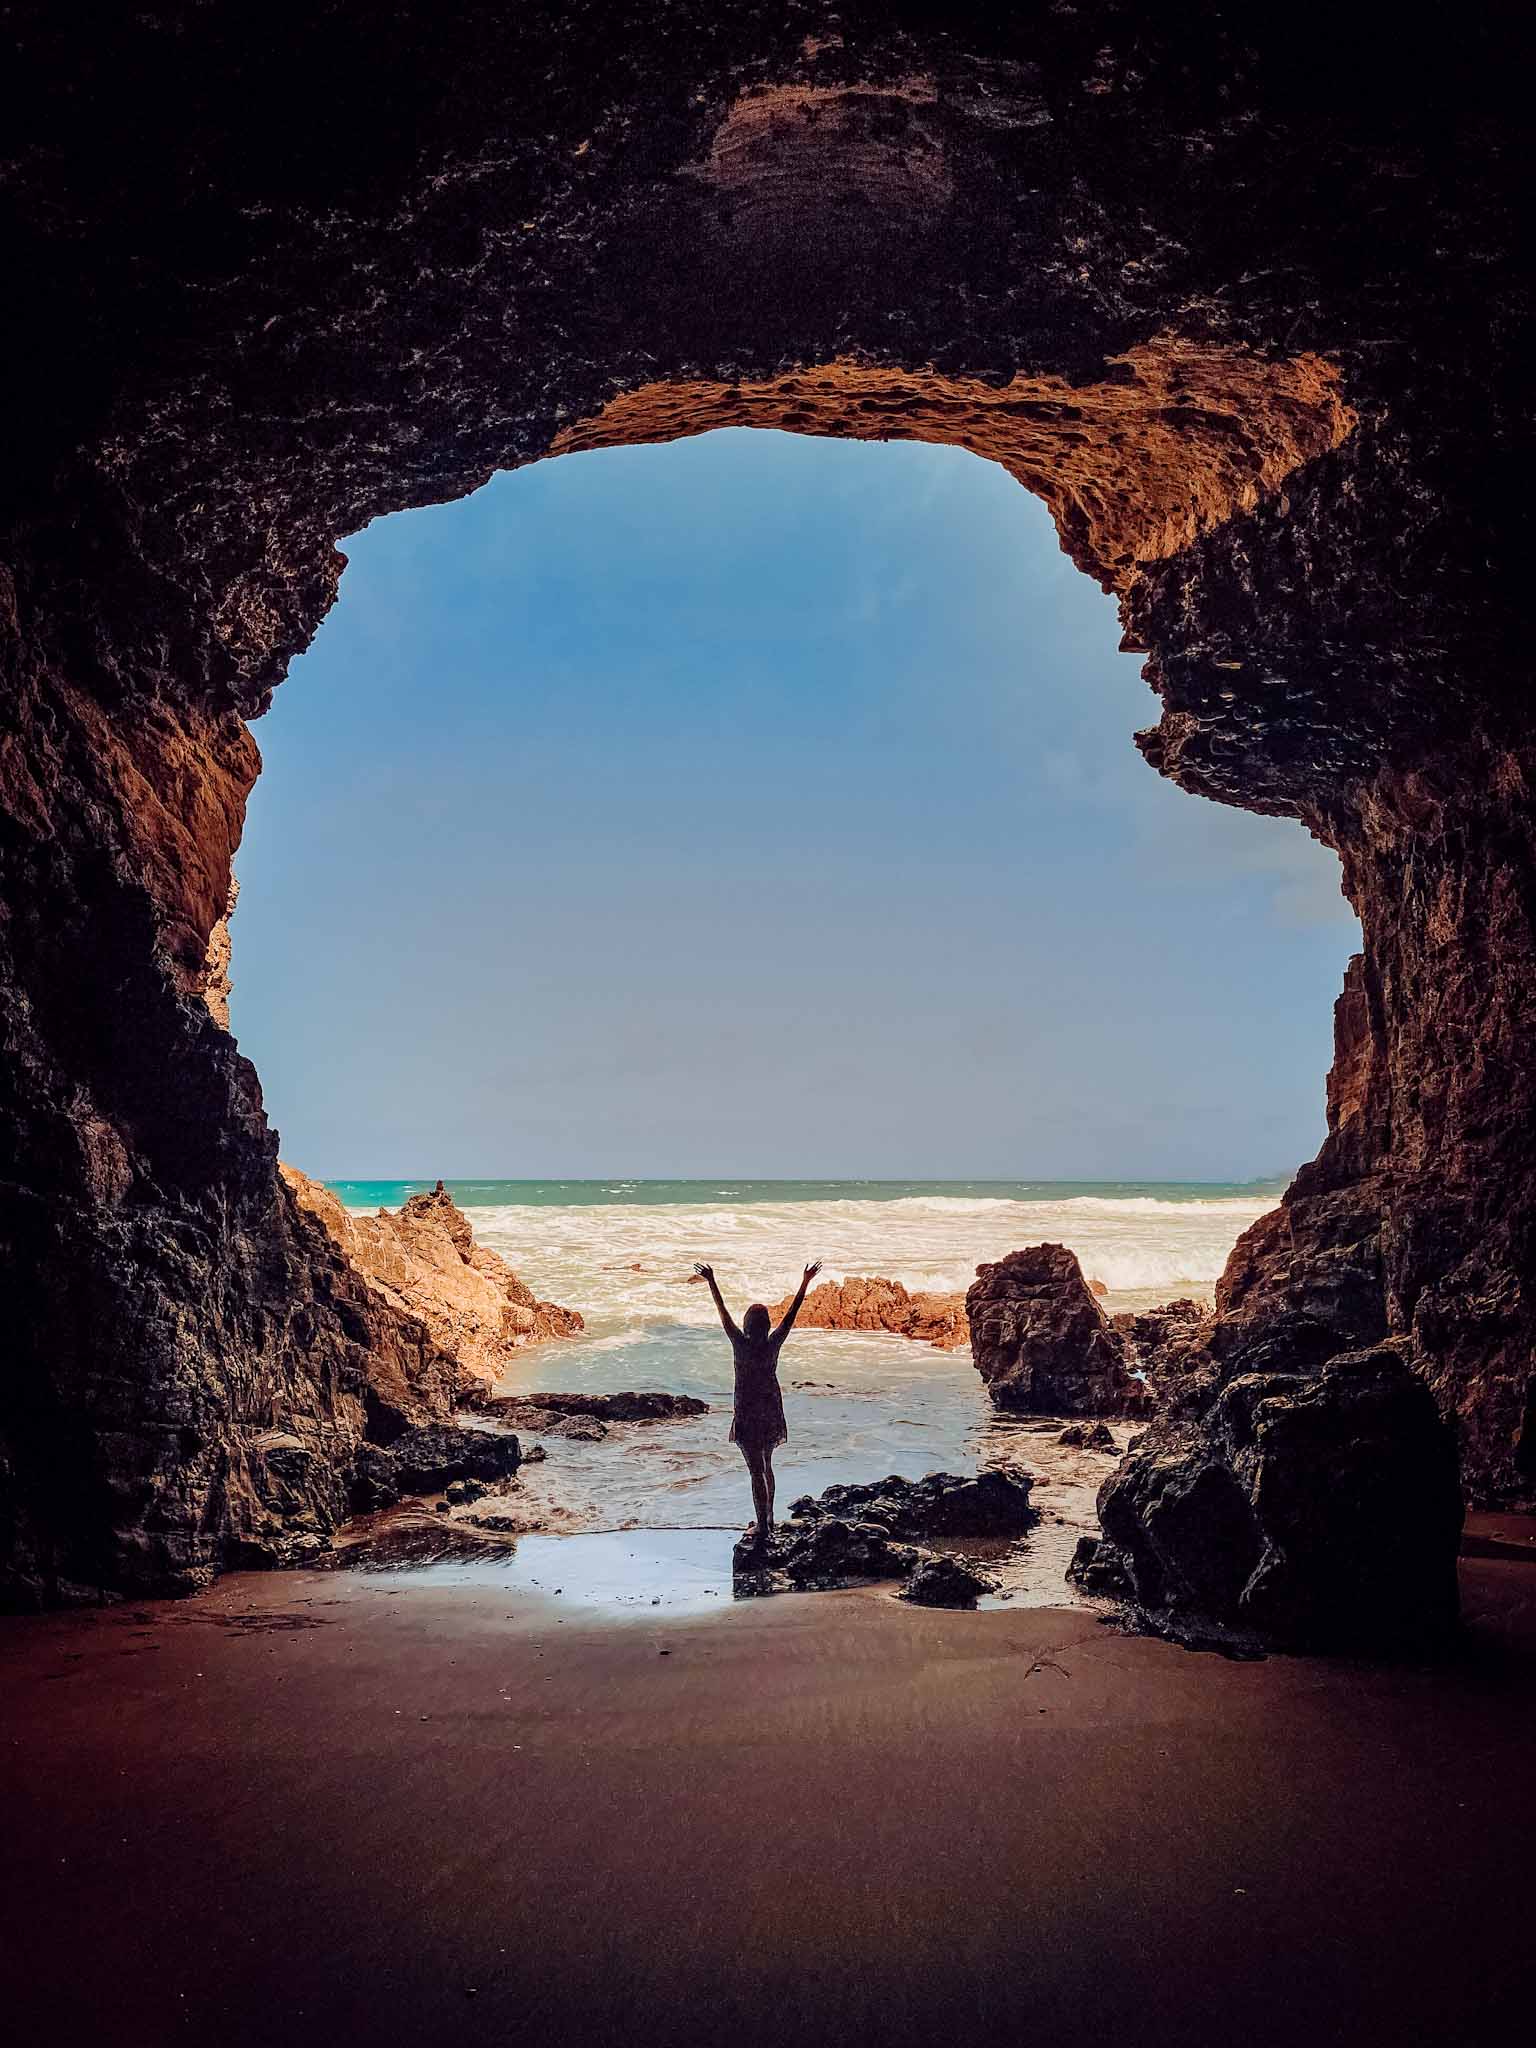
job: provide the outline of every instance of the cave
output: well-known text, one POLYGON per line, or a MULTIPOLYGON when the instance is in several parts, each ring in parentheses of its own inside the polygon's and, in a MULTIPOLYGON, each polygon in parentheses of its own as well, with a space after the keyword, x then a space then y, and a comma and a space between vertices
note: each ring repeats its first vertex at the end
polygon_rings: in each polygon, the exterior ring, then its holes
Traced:
POLYGON ((1149 767, 1198 797, 1296 819, 1338 854, 1364 939, 1339 1000, 1324 1149, 1234 1252, 1218 1298, 1217 1375, 1322 1373, 1339 1356, 1388 1358, 1430 1391, 1472 1504, 1515 1506, 1536 1488, 1531 737, 1517 679, 1515 461, 1524 283, 1514 262, 1506 30, 1496 9, 1447 50, 1398 25, 1388 45, 1336 23, 1322 66, 1294 20, 1272 31, 1203 6, 1159 24, 1122 5, 996 9, 810 5, 579 13, 335 9, 260 35, 195 5, 63 33, 40 8, 15 16, 21 108, 3 182, 19 307, 7 337, 16 405, 0 586, 7 702, 0 765, 4 1381, 0 1388, 0 1587, 10 1605, 195 1590, 232 1563, 279 1562, 294 1517, 338 1523, 359 1443, 443 1412, 444 1371, 423 1328, 368 1301, 281 1183, 257 1079, 218 1019, 232 863, 259 757, 249 728, 338 593, 338 535, 550 455, 742 425, 950 443, 990 457, 1047 502, 1070 558, 1114 596, 1161 712, 1137 741, 1149 767))
POLYGON ((0 567, 0 1607, 0 1752, 7 1760, 0 1997, 27 2039, 458 2040, 469 2030, 576 2041, 926 2043, 1085 2031, 1169 2047, 1210 2039, 1504 2043, 1529 2026, 1530 1531, 1509 1533, 1536 1490, 1536 881, 1524 617, 1531 284, 1521 244, 1529 32, 1519 10, 1140 8, 1121 0, 809 0, 245 9, 193 0, 85 15, 23 0, 4 21, 11 105, 0 177, 13 311, 2 336, 11 412, 0 567), (730 425, 946 442, 994 459, 1048 505, 1071 560, 1112 594, 1152 695, 1140 753, 1192 797, 1295 820, 1337 853, 1363 938, 1338 1000, 1323 1149, 1231 1255, 1200 1367, 1099 1495, 1104 1530, 1144 1609, 1245 1617, 1261 1638, 1214 1657, 1084 1617, 928 1613, 840 1593, 737 1607, 696 1628, 639 1621, 607 1635, 507 1611, 501 1594, 316 1589, 292 1565, 351 1512, 360 1468, 453 1404, 454 1368, 420 1320, 380 1305, 282 1180, 257 1078, 222 1022, 231 884, 264 707, 338 595, 341 536, 545 457, 730 425), (1499 1525, 1459 1559, 1468 1631, 1451 1648, 1463 1502, 1499 1525), (1234 1486, 1266 1428, 1261 1511, 1234 1486))

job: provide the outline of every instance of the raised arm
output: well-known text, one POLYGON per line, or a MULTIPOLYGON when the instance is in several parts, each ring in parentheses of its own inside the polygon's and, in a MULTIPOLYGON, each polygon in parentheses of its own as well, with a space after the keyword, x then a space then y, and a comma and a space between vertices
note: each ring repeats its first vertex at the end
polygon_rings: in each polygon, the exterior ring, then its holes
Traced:
POLYGON ((739 1339, 741 1334, 728 1310, 718 1287, 712 1265, 701 1262, 695 1265, 695 1273, 706 1280, 723 1327, 729 1337, 734 1341, 739 1339))
POLYGON ((780 1323, 773 1332, 771 1341, 777 1347, 786 1339, 792 1328, 812 1282, 821 1269, 821 1261, 815 1261, 805 1267, 799 1288, 780 1323))

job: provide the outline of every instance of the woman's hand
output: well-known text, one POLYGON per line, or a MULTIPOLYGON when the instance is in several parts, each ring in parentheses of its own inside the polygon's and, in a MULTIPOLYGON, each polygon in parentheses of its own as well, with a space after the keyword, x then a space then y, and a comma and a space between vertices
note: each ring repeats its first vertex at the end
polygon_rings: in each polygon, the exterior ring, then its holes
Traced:
POLYGON ((808 1283, 813 1280, 821 1270, 822 1263, 819 1259, 805 1266, 803 1276, 804 1282, 808 1283))
POLYGON ((716 1278, 711 1264, 703 1262, 696 1262, 693 1268, 694 1274, 698 1277, 711 1282, 716 1278))

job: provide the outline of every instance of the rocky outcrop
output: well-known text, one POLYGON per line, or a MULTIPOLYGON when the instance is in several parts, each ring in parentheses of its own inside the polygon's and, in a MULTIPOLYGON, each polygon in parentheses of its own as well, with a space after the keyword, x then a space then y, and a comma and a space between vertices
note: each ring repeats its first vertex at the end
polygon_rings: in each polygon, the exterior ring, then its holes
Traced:
POLYGON ((710 1413, 709 1403, 695 1397, 654 1390, 624 1391, 605 1393, 569 1392, 532 1392, 485 1403, 494 1412, 517 1404, 557 1415, 597 1418, 605 1422, 631 1422, 646 1423, 692 1417, 710 1413))
POLYGON ((523 1395, 489 1397, 476 1403, 482 1410, 508 1426, 542 1435, 551 1435, 577 1441, 603 1441, 611 1425, 629 1423, 647 1424, 708 1414, 709 1404, 694 1397, 649 1390, 604 1394, 535 1392, 523 1395))
POLYGON ((424 1323, 439 1349, 457 1362, 461 1372, 460 1392, 467 1398, 493 1384, 517 1351, 546 1338, 576 1334, 584 1325, 578 1312, 540 1301, 495 1251, 475 1244, 470 1224, 439 1181, 432 1191, 410 1196, 398 1212, 380 1209, 374 1216, 347 1209, 328 1188, 284 1163, 280 1171, 300 1206, 322 1225, 374 1293, 424 1323))
POLYGON ((1030 1502, 1032 1480, 1028 1473, 998 1466, 968 1478, 939 1472, 912 1482, 896 1475, 865 1485, 833 1485, 818 1496, 802 1496, 791 1504, 791 1517, 805 1526, 830 1519, 881 1527, 890 1535, 912 1540, 942 1537, 989 1537, 1022 1535, 1039 1519, 1030 1502))
MULTIPOLYGON (((364 1510, 392 1504, 401 1497, 443 1491, 457 1485, 476 1484, 482 1492, 489 1483, 514 1476, 523 1458, 518 1437, 509 1431, 432 1424, 407 1431, 387 1446, 363 1445, 358 1454, 352 1486, 353 1504, 364 1510)), ((459 1500, 472 1497, 461 1492, 459 1500)))
MULTIPOLYGON (((957 1349, 970 1339, 963 1298, 960 1294, 910 1293, 901 1283, 880 1277, 851 1276, 840 1282, 825 1282, 809 1291, 797 1318, 797 1327, 842 1331, 883 1331, 928 1343, 941 1350, 957 1349)), ((776 1323, 790 1307, 791 1295, 769 1309, 776 1323)))
POLYGON ((1014 1252, 998 1263, 981 1265, 966 1298, 973 1358, 994 1404, 1018 1413, 1098 1416, 1142 1413, 1151 1409, 1150 1389, 1128 1369, 1123 1339, 1110 1325, 1084 1280, 1076 1256, 1063 1245, 1044 1244, 1014 1252))
POLYGON ((993 1539, 1023 1536, 1039 1517, 1030 1504, 1031 1478, 1021 1471, 998 1468, 967 1478, 938 1472, 913 1482, 895 1475, 867 1485, 837 1485, 792 1503, 790 1521, 775 1528, 764 1542, 753 1531, 738 1542, 732 1559, 736 1597, 758 1597, 788 1590, 834 1590, 866 1580, 902 1580, 904 1596, 919 1604, 970 1607, 994 1582, 975 1562, 948 1554, 934 1555, 922 1545, 959 1538, 993 1539))
POLYGON ((596 14, 347 1, 251 25, 183 6, 96 12, 87 35, 59 35, 56 9, 25 0, 6 17, 12 102, 0 203, 22 304, 0 336, 15 414, 0 493, 0 1400, 0 1555, 16 1597, 195 1583, 247 1540, 329 1512, 363 1432, 432 1405, 453 1370, 419 1324, 362 1282, 283 1189, 255 1075, 203 1002, 258 753, 249 729, 338 591, 338 536, 398 508, 448 500, 550 452, 739 423, 973 447, 1047 500, 1071 558, 1115 595, 1157 701, 1149 764, 1192 794, 1296 820, 1339 853, 1364 942, 1341 1001, 1327 1143, 1228 1269, 1210 1342, 1213 1378, 1324 1372, 1329 1358, 1399 1336, 1458 1436, 1467 1481, 1488 1502, 1536 1490, 1536 836, 1526 620, 1530 289, 1521 245, 1526 76, 1519 10, 1398 13, 1388 37, 1282 10, 886 7, 641 6, 617 36, 596 14))
POLYGON ((1119 1593, 1157 1627, 1176 1633, 1212 1620, 1263 1643, 1306 1649, 1371 1648, 1394 1652, 1443 1646, 1454 1628, 1458 1610, 1456 1563, 1462 1516, 1454 1437, 1399 1346, 1336 1356, 1314 1374, 1252 1373, 1230 1380, 1198 1421, 1160 1420, 1139 1438, 1098 1495, 1104 1542, 1081 1545, 1070 1574, 1089 1591, 1119 1593))

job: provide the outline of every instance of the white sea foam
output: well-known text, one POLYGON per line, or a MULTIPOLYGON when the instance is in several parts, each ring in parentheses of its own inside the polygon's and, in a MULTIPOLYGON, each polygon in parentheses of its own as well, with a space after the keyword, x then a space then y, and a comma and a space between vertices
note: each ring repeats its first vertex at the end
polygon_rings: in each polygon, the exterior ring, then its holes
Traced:
POLYGON ((1035 1242, 1065 1242, 1078 1256, 1087 1275, 1108 1287, 1110 1309, 1186 1293, 1209 1294, 1241 1230, 1274 1204, 1269 1193, 1177 1200, 1151 1196, 1071 1196, 1050 1200, 916 1196, 889 1200, 829 1199, 731 1204, 713 1191, 707 1204, 497 1205, 467 1210, 479 1238, 503 1253, 541 1295, 581 1308, 595 1334, 664 1321, 707 1325, 713 1317, 705 1288, 688 1280, 695 1260, 712 1260, 729 1300, 774 1302, 792 1289, 807 1258, 821 1257, 827 1278, 880 1274, 918 1290, 957 1291, 969 1286, 978 1265, 1035 1242))

